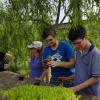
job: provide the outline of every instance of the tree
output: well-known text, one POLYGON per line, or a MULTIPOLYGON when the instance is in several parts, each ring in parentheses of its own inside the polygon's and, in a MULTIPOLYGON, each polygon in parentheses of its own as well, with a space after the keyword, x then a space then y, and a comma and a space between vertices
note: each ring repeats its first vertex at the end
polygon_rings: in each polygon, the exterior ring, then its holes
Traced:
POLYGON ((75 26, 78 24, 84 24, 84 20, 85 20, 89 23, 93 22, 98 22, 100 18, 100 0, 7 0, 4 4, 0 2, 0 44, 4 44, 0 47, 1 50, 6 51, 10 50, 10 51, 14 52, 16 60, 16 66, 24 66, 28 58, 27 49, 27 45, 35 39, 42 40, 41 37, 42 30, 46 27, 47 27, 51 26, 56 28, 60 40, 65 40, 66 30, 70 28, 70 26, 75 26), (64 13, 63 17, 61 14, 62 11, 64 13), (66 17, 69 20, 67 21, 66 22, 66 17), (61 20, 61 15, 62 17, 62 19, 61 20))

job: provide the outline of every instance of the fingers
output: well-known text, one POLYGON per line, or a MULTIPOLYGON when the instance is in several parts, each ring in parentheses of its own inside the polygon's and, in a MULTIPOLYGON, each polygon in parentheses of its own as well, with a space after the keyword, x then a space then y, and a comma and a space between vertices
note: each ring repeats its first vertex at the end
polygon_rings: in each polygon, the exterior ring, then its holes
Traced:
POLYGON ((48 61, 50 62, 47 62, 47 66, 51 67, 52 65, 52 61, 48 61))
POLYGON ((64 77, 58 77, 59 80, 64 80, 64 77))
POLYGON ((42 80, 40 77, 36 77, 35 80, 39 81, 43 81, 42 80))

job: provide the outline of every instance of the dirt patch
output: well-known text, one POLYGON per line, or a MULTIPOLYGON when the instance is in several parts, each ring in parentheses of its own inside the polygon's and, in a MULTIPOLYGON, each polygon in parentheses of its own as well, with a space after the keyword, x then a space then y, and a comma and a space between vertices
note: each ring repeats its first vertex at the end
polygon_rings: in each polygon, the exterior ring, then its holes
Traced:
POLYGON ((37 80, 23 78, 18 76, 18 74, 10 71, 2 71, 4 72, 0 72, 0 89, 8 89, 18 86, 25 84, 29 84, 40 85, 51 85, 43 82, 35 81, 37 80))
POLYGON ((16 73, 9 71, 2 71, 4 72, 0 72, 0 89, 8 89, 18 85, 22 84, 22 81, 19 81, 19 77, 18 77, 17 73, 16 73))

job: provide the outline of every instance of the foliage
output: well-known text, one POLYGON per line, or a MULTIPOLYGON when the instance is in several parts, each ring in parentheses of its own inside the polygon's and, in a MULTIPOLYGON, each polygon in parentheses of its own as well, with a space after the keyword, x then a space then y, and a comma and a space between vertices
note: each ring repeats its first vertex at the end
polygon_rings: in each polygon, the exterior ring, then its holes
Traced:
POLYGON ((88 25, 86 26, 88 31, 87 31, 89 39, 99 48, 100 48, 100 42, 99 44, 100 38, 100 31, 99 33, 100 27, 100 22, 98 22, 98 23, 94 21, 94 22, 86 24, 88 25))
POLYGON ((3 91, 2 96, 3 94, 3 99, 1 100, 5 100, 5 97, 9 99, 6 100, 79 100, 79 96, 77 96, 69 89, 62 87, 57 87, 43 86, 26 85, 18 87, 5 91, 3 91))
POLYGON ((42 32, 45 27, 49 27, 50 25, 56 28, 58 37, 59 40, 63 40, 68 41, 66 34, 67 34, 69 29, 71 26, 75 26, 78 24, 82 24, 86 25, 89 30, 90 28, 89 34, 90 38, 100 47, 99 42, 98 44, 99 39, 98 34, 100 37, 99 28, 98 30, 99 25, 95 24, 100 21, 100 0, 7 0, 7 2, 3 3, 0 2, 0 47, 0 51, 6 51, 4 52, 10 51, 14 53, 15 58, 15 62, 13 66, 16 68, 14 69, 23 69, 27 67, 29 65, 27 65, 29 57, 27 47, 28 44, 35 40, 39 40, 43 41, 41 37, 42 32), (66 18, 68 18, 68 21, 65 21, 66 18), (91 24, 94 29, 94 31, 91 27, 91 24), (65 14, 61 15, 63 11, 63 13, 65 14), (86 20, 85 22, 84 24, 84 20, 86 20), (62 17, 62 18, 59 17, 63 16, 62 17))
MULTIPOLYGON (((26 64, 27 59, 28 61, 28 52, 27 45, 34 40, 36 40, 38 37, 38 40, 41 40, 40 33, 43 28, 46 24, 47 23, 43 23, 43 20, 44 18, 46 22, 46 18, 49 22, 48 12, 46 7, 50 5, 49 4, 47 0, 45 3, 43 3, 39 0, 37 0, 33 2, 33 0, 9 0, 9 3, 5 5, 4 4, 5 8, 1 7, 0 12, 0 44, 4 44, 0 46, 0 50, 6 52, 9 50, 10 51, 14 53, 15 59, 15 64, 12 66, 15 66, 15 69, 21 69, 27 67, 26 64), (42 10, 43 9, 45 10, 42 10)), ((49 7, 47 8, 51 9, 49 7)))

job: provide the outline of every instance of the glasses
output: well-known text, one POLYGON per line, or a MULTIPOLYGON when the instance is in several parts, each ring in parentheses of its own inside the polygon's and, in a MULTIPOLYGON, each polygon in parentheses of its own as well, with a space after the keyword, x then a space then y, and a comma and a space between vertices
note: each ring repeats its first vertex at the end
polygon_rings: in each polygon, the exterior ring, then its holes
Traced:
POLYGON ((73 45, 80 45, 82 41, 78 42, 76 42, 74 43, 73 41, 73 45))
POLYGON ((46 39, 47 42, 50 42, 54 39, 46 39))
POLYGON ((80 41, 76 42, 72 42, 73 45, 81 45, 81 44, 83 40, 83 39, 80 41))

